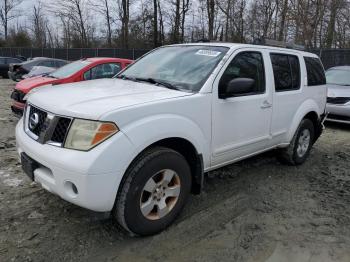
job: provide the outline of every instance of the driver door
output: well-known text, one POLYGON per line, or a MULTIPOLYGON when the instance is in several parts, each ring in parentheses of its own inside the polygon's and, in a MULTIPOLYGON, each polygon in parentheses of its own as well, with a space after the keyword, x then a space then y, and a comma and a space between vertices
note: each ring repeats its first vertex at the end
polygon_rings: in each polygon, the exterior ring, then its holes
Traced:
POLYGON ((258 51, 246 49, 236 51, 232 59, 226 67, 218 76, 214 82, 213 93, 212 120, 212 167, 219 166, 229 163, 267 148, 271 139, 270 131, 272 112, 272 87, 267 83, 271 83, 271 76, 265 72, 267 56, 263 51, 258 51), (239 78, 249 78, 255 80, 249 91, 239 91, 232 96, 225 98, 219 98, 230 81, 239 78))

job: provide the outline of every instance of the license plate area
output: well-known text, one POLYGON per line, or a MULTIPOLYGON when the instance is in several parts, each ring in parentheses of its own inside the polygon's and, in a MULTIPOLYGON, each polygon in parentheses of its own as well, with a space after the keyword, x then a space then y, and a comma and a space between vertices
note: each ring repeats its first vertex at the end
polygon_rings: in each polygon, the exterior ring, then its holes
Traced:
POLYGON ((23 152, 21 154, 21 162, 22 168, 26 175, 33 181, 34 181, 34 170, 38 168, 39 166, 39 165, 35 160, 31 159, 28 155, 23 152))

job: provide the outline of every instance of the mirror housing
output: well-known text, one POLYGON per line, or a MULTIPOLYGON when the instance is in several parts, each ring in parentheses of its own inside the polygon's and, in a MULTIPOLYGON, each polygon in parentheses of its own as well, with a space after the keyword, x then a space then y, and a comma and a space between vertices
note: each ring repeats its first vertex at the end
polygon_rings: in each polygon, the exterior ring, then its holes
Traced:
POLYGON ((255 82, 255 80, 251 78, 236 78, 232 80, 231 80, 219 94, 219 98, 225 99, 226 98, 242 95, 241 94, 249 93, 251 90, 251 89, 255 82))

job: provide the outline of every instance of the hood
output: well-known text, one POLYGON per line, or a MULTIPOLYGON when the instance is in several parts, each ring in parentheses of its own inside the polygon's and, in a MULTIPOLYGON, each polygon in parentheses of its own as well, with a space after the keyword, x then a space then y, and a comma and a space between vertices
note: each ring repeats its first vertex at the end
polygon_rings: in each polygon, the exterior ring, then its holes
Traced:
POLYGON ((328 92, 327 96, 330 97, 350 97, 350 86, 346 86, 330 84, 327 84, 328 92))
POLYGON ((16 84, 16 89, 23 92, 23 93, 27 93, 34 88, 37 87, 49 84, 59 83, 62 80, 58 79, 38 76, 39 77, 34 77, 25 79, 16 84))
POLYGON ((99 119, 103 114, 123 108, 178 97, 192 95, 191 93, 167 89, 163 87, 141 82, 136 82, 118 79, 100 79, 68 84, 44 87, 38 90, 29 96, 28 102, 52 113, 68 116, 90 119, 99 119))

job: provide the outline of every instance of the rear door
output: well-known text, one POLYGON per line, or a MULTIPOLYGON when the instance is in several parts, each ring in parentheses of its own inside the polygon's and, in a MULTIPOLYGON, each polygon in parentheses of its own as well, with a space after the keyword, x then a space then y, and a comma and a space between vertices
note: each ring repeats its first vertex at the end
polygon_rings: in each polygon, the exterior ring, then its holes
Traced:
POLYGON ((272 124, 271 128, 273 144, 277 144, 286 142, 287 133, 290 129, 295 115, 298 109, 306 97, 302 91, 302 83, 305 76, 301 69, 301 61, 302 57, 300 55, 292 53, 275 51, 270 51, 269 58, 274 76, 273 87, 274 87, 273 98, 274 108, 273 106, 272 124))
POLYGON ((270 139, 270 130, 272 110, 272 95, 270 83, 271 83, 271 75, 266 70, 265 62, 267 58, 267 51, 247 48, 236 50, 228 65, 223 69, 214 82, 212 109, 212 167, 223 165, 236 159, 256 153, 268 147, 270 139), (219 98, 220 90, 231 80, 237 78, 250 78, 254 80, 254 85, 249 92, 242 93, 232 97, 223 99, 219 98))

